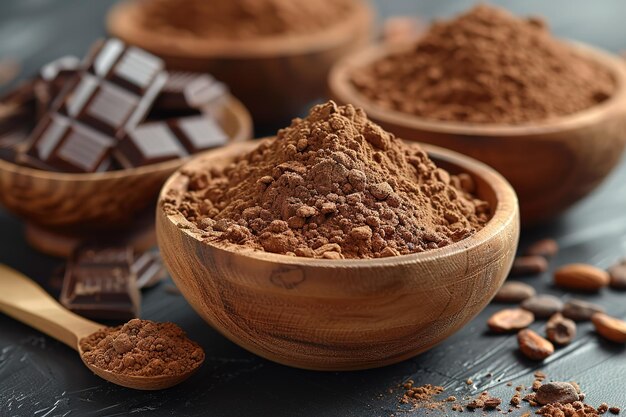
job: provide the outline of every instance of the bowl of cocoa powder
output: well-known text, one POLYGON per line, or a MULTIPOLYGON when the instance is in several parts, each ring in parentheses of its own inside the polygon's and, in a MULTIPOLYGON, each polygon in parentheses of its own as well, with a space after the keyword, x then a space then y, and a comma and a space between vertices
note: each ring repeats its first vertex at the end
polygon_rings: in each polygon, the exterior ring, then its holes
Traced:
POLYGON ((406 139, 434 144, 455 150, 487 163, 506 177, 518 193, 523 226, 547 220, 562 212, 596 188, 619 162, 626 140, 626 69, 618 57, 590 46, 560 40, 554 37, 541 19, 516 17, 501 9, 480 5, 448 21, 436 21, 418 41, 403 44, 374 46, 347 57, 334 67, 329 78, 331 94, 338 102, 355 104, 365 109, 372 119, 388 130, 406 139))
POLYGON ((398 362, 427 350, 461 328, 485 307, 502 284, 511 266, 518 242, 519 220, 517 201, 513 188, 493 169, 468 157, 444 149, 402 141, 369 120, 363 110, 330 102, 313 107, 308 116, 277 132, 277 136, 257 142, 235 144, 197 156, 172 176, 162 190, 157 210, 157 236, 163 258, 181 293, 207 322, 237 344, 265 358, 291 366, 322 370, 345 370, 371 368, 398 362))
POLYGON ((373 23, 373 12, 365 0, 188 0, 184 2, 173 0, 128 1, 115 5, 108 17, 108 31, 131 44, 147 50, 163 58, 169 69, 208 72, 231 87, 234 95, 244 102, 256 122, 275 126, 283 125, 317 99, 324 95, 328 71, 338 59, 365 44, 370 39, 373 23))

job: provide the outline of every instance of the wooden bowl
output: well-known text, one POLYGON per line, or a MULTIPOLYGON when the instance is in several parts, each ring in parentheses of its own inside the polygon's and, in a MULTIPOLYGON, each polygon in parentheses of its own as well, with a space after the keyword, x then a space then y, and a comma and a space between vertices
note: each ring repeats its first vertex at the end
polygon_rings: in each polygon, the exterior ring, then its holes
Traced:
POLYGON ((368 42, 371 36, 373 21, 373 11, 363 0, 355 0, 355 11, 340 23, 309 35, 272 37, 234 41, 180 38, 145 29, 138 21, 142 11, 137 1, 124 2, 113 7, 108 16, 107 25, 110 33, 128 43, 150 51, 165 60, 168 69, 209 72, 218 79, 226 83, 251 112, 256 123, 281 126, 287 123, 315 100, 325 95, 327 74, 333 64, 346 54, 368 42))
MULTIPOLYGON (((99 173, 89 173, 81 174, 44 171, 18 165, 4 160, 0 160, 0 203, 7 209, 36 227, 67 232, 77 231, 84 234, 89 231, 106 230, 125 227, 134 221, 133 217, 154 202, 163 183, 185 160, 179 159, 137 168, 99 173)), ((239 101, 230 97, 225 104, 223 109, 216 117, 222 128, 234 142, 244 141, 251 138, 252 132, 250 115, 239 101)))
MULTIPOLYGON (((378 259, 350 260, 326 260, 299 258, 251 250, 226 244, 219 245, 202 242, 201 234, 181 214, 169 215, 163 211, 163 198, 177 196, 186 189, 188 178, 177 172, 164 184, 156 214, 157 236, 163 258, 178 288, 193 307, 209 324, 238 345, 265 358, 294 367, 318 370, 353 370, 377 367, 402 361, 429 349, 461 328, 488 304, 507 276, 515 254, 519 235, 519 216, 516 196, 511 186, 495 171, 483 164, 461 155, 438 147, 426 146, 428 153, 441 166, 452 172, 464 171, 474 176, 480 197, 490 202, 495 209, 493 216, 486 226, 472 237, 446 247, 417 254, 378 259)), ((252 149, 257 143, 244 143, 233 145, 201 155, 183 167, 191 169, 207 161, 217 166, 227 163, 235 156, 252 149)))
POLYGON ((531 124, 517 125, 491 125, 446 122, 429 120, 399 112, 382 109, 361 94, 350 82, 350 77, 354 69, 362 67, 387 55, 405 49, 408 45, 380 45, 369 48, 345 58, 334 67, 329 77, 329 85, 333 98, 340 103, 350 103, 363 108, 370 118, 386 129, 405 139, 434 144, 454 150, 482 161, 499 171, 513 186, 519 197, 522 223, 525 227, 551 218, 565 210, 597 187, 618 163, 626 142, 626 68, 619 58, 588 46, 572 44, 580 53, 605 65, 613 74, 617 83, 616 92, 610 99, 592 108, 575 114, 531 124))

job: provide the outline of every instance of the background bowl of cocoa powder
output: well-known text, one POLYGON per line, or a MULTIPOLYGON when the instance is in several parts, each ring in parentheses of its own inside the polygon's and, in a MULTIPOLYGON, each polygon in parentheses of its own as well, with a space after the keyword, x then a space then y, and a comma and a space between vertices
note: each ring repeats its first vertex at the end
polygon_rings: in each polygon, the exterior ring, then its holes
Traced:
POLYGON ((340 103, 351 103, 364 109, 370 118, 387 130, 405 139, 434 144, 454 150, 482 161, 496 169, 512 184, 519 197, 522 225, 529 226, 549 220, 565 210, 594 190, 618 163, 626 143, 626 68, 620 58, 593 47, 577 43, 571 43, 578 53, 598 62, 611 71, 617 85, 612 96, 598 105, 573 114, 538 122, 517 125, 495 124, 476 124, 430 120, 392 110, 383 109, 361 94, 351 82, 351 77, 355 70, 362 68, 390 54, 406 50, 409 45, 378 45, 360 51, 340 61, 331 71, 329 82, 332 97, 340 103))
POLYGON ((131 1, 118 4, 110 11, 107 22, 109 32, 129 44, 138 46, 162 58, 168 69, 207 72, 226 83, 251 112, 255 123, 262 125, 280 126, 285 125, 314 101, 325 95, 327 74, 334 63, 342 57, 366 44, 372 35, 374 20, 374 12, 364 0, 354 0, 353 10, 344 18, 324 28, 304 34, 288 34, 263 37, 251 37, 239 39, 216 39, 173 35, 142 24, 144 17, 141 2, 131 1))
POLYGON ((264 252, 226 243, 209 243, 203 240, 203 233, 176 210, 164 210, 165 205, 175 204, 187 187, 190 178, 180 173, 208 166, 218 168, 230 163, 235 157, 251 150, 258 143, 239 143, 199 155, 170 177, 161 192, 157 213, 157 234, 162 256, 178 288, 202 318, 235 343, 263 357, 286 365, 315 370, 351 370, 377 367, 399 362, 429 349, 454 333, 480 312, 490 301, 508 274, 516 251, 519 234, 519 213, 515 192, 503 177, 487 166, 468 157, 438 147, 426 146, 427 151, 436 164, 452 173, 467 172, 477 183, 477 196, 490 203, 494 214, 484 228, 470 237, 442 248, 415 254, 376 259, 336 260, 300 258, 264 252))

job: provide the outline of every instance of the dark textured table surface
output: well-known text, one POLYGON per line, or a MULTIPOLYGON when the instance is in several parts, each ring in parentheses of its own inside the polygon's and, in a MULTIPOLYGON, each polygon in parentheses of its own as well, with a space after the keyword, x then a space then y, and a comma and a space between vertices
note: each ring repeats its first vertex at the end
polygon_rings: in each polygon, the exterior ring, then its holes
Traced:
MULTIPOLYGON (((164 284, 144 293, 142 317, 155 320, 170 320, 179 324, 206 349, 207 359, 201 371, 180 386, 161 392, 136 392, 103 382, 84 368, 75 352, 61 344, 5 316, 0 316, 0 416, 116 416, 120 415, 245 416, 358 416, 423 415, 426 410, 408 411, 399 406, 397 384, 411 377, 418 384, 431 383, 445 385, 448 393, 460 397, 484 389, 508 399, 513 393, 507 382, 530 384, 534 369, 542 369, 554 379, 579 381, 588 395, 589 402, 596 405, 603 401, 626 407, 626 348, 598 340, 589 324, 580 326, 578 338, 571 346, 561 349, 541 366, 524 360, 517 354, 515 336, 490 336, 485 330, 485 319, 499 307, 492 305, 460 332, 426 354, 393 366, 369 371, 341 373, 308 372, 278 365, 257 357, 234 345, 209 327, 193 312, 182 297, 168 293, 164 284), (465 382, 469 377, 475 383, 469 387, 465 382)), ((0 2, 0 58, 20 60, 23 66, 21 76, 32 74, 41 64, 68 53, 81 55, 93 40, 104 33, 102 19, 112 1, 46 0, 15 0, 0 2)), ((552 236, 558 240, 562 249, 550 268, 573 261, 589 262, 604 268, 626 253, 626 161, 595 193, 550 225, 523 233, 521 247, 539 237, 552 236)), ((626 2, 618 0, 598 2, 533 0, 522 2, 498 1, 516 12, 545 14, 559 35, 586 41, 616 52, 626 45, 626 2)), ((0 210, 0 260, 44 284, 59 260, 33 252, 23 240, 21 221, 0 210)), ((427 17, 448 15, 468 7, 473 1, 440 1, 380 0, 382 14, 418 13, 427 17)), ((609 312, 624 317, 626 313, 626 293, 607 291, 590 299, 604 305, 609 312)), ((565 298, 571 296, 552 287, 550 273, 543 276, 523 279, 541 291, 565 298)), ((447 415, 440 411, 431 411, 429 415, 447 415)))

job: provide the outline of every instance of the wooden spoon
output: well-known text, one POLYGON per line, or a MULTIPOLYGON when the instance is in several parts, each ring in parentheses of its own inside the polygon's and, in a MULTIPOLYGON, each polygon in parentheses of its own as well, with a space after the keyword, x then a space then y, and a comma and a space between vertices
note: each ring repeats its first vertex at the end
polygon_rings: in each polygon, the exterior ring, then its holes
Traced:
MULTIPOLYGON (((82 360, 83 354, 79 341, 101 329, 105 326, 74 314, 63 307, 42 288, 30 279, 10 268, 0 264, 0 311, 62 342, 78 352, 82 360)), ((83 360, 85 365, 94 373, 104 379, 115 384, 130 388, 142 390, 156 390, 168 388, 177 384, 186 379, 197 370, 201 363, 195 368, 182 375, 166 376, 132 376, 119 374, 93 366, 83 360)))

